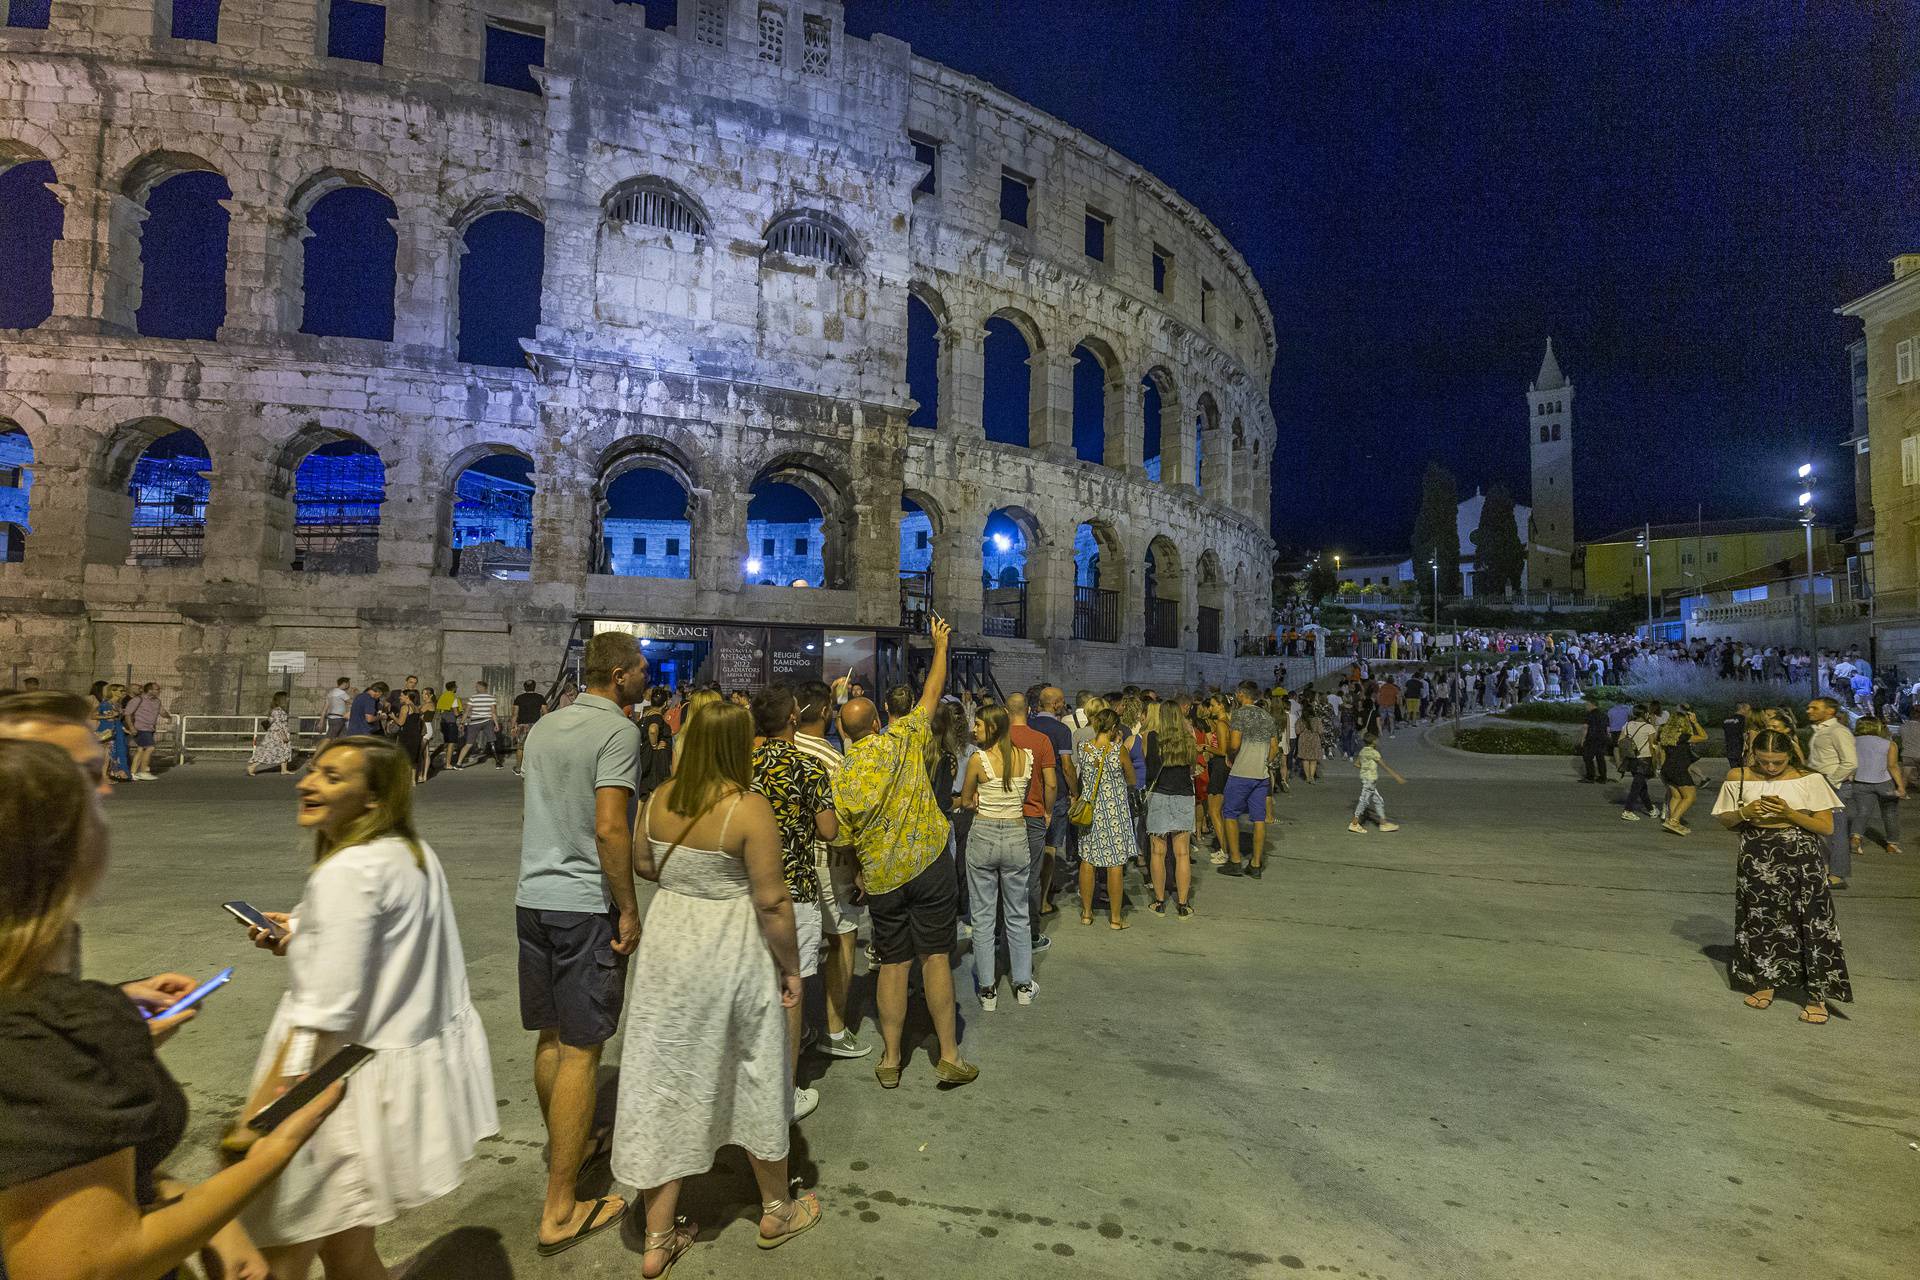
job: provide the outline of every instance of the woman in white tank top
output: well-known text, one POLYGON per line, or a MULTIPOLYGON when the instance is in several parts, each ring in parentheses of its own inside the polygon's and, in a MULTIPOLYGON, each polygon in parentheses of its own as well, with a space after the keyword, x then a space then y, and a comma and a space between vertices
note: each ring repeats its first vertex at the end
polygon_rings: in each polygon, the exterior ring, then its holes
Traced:
POLYGON ((1898 746, 1888 735, 1883 722, 1872 718, 1862 718, 1855 728, 1856 769, 1852 794, 1847 804, 1851 850, 1860 853, 1870 820, 1878 818, 1886 851, 1900 854, 1899 801, 1905 798, 1905 784, 1898 746))
MULTIPOLYGON (((968 839, 967 870, 975 930, 990 929, 1003 909, 1012 981, 1018 1004, 1031 1004, 1037 989, 1032 974, 1032 939, 1029 920, 1029 883, 1032 859, 1024 808, 1033 780, 1033 754, 1011 744, 1009 715, 1004 708, 990 706, 974 717, 974 732, 978 749, 968 759, 959 806, 976 812, 968 839)), ((982 1011, 992 1012, 997 1006, 996 946, 991 937, 973 947, 977 994, 982 1011)))

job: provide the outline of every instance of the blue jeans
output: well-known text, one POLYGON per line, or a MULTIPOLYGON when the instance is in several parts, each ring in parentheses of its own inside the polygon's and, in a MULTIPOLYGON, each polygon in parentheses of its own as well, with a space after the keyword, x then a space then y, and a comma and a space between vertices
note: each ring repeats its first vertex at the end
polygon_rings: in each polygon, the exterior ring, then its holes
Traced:
POLYGON ((972 951, 978 989, 991 990, 996 984, 996 945, 988 925, 1003 909, 1011 979, 1016 987, 1032 982, 1032 936, 1030 930, 1030 860, 1027 822, 1023 820, 976 817, 970 833, 967 870, 976 934, 972 951))

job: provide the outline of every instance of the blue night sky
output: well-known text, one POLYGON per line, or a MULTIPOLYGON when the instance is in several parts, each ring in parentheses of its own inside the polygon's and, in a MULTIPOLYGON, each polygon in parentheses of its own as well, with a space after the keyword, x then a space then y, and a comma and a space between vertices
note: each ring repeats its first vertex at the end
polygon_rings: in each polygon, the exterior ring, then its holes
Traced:
POLYGON ((1693 5, 1101 3, 848 0, 849 31, 896 35, 921 54, 988 80, 1119 149, 1169 183, 1215 221, 1249 260, 1274 309, 1280 338, 1272 401, 1281 436, 1273 528, 1281 540, 1357 551, 1403 549, 1410 534, 1420 472, 1433 457, 1454 469, 1464 492, 1498 479, 1527 494, 1525 393, 1549 333, 1574 384, 1579 534, 1598 537, 1632 521, 1781 513, 1792 505, 1788 470, 1810 451, 1827 475, 1822 507, 1850 513, 1849 392, 1844 345, 1859 329, 1831 309, 1891 278, 1887 258, 1920 245, 1916 89, 1920 44, 1910 8, 1834 3, 1693 5))

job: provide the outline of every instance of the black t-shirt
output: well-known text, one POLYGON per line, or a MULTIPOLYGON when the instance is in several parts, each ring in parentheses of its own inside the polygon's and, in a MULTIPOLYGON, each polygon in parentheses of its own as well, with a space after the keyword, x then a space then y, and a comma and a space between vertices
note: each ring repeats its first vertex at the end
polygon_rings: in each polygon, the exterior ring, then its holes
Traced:
POLYGON ((1603 708, 1597 707, 1588 712, 1585 718, 1585 727, 1586 739, 1589 744, 1606 745, 1611 741, 1611 732, 1608 712, 1603 708))
POLYGON ((1157 732, 1149 732, 1145 735, 1145 774, 1150 792, 1158 794, 1192 797, 1195 792, 1191 765, 1164 764, 1160 755, 1157 732))
POLYGON ((0 993, 0 1187, 8 1188, 94 1161, 124 1148, 134 1149, 136 1196, 143 1205, 155 1201, 153 1174, 184 1134, 189 1113, 185 1095, 156 1057, 151 1035, 134 1005, 115 986, 50 975, 24 991, 0 993))
POLYGON ((544 700, 537 692, 524 692, 514 698, 513 703, 516 724, 532 726, 543 714, 544 700))

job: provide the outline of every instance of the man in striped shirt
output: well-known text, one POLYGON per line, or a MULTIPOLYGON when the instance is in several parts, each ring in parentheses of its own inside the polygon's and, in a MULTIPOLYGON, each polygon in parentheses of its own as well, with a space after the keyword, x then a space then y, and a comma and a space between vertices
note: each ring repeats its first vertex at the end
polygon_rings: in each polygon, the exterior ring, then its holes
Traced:
POLYGON ((493 754, 496 768, 504 766, 504 755, 499 749, 498 736, 499 718, 496 698, 490 692, 487 682, 481 681, 476 684, 476 692, 466 700, 466 713, 464 743, 456 768, 467 768, 470 756, 478 746, 482 760, 489 753, 493 754))

